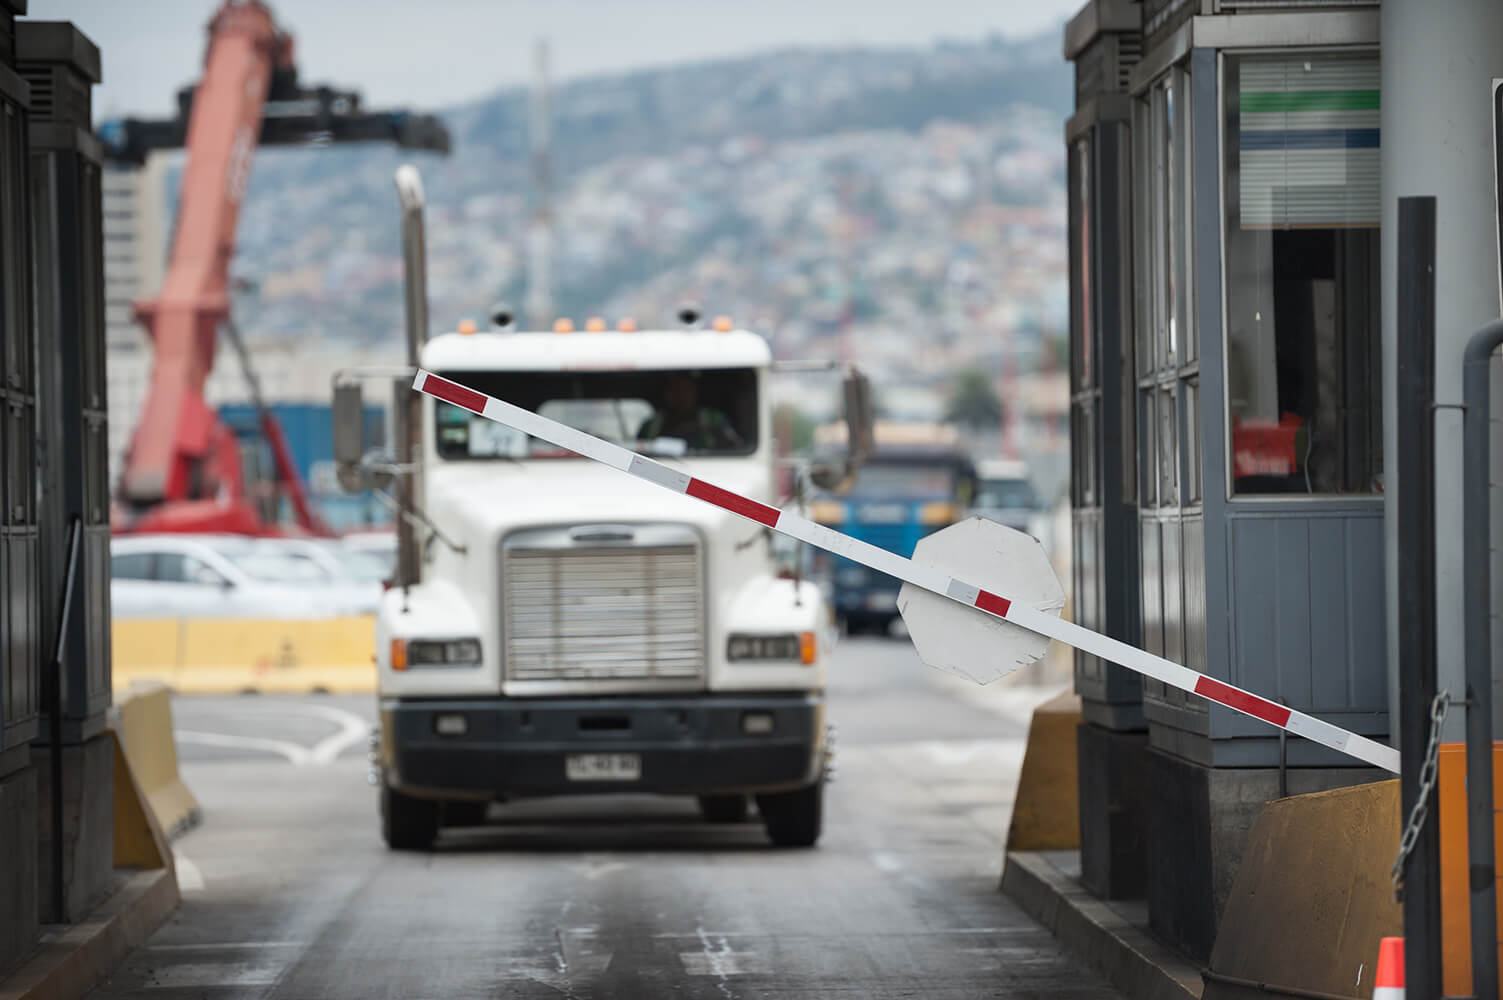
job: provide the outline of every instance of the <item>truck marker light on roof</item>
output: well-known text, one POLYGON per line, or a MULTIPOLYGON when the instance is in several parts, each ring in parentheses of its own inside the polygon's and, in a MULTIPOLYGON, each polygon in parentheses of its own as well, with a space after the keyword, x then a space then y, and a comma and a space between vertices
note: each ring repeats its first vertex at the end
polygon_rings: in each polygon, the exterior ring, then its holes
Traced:
POLYGON ((635 320, 631 318, 624 318, 618 321, 617 328, 619 332, 637 332, 637 324, 635 320))
POLYGON ((587 332, 602 332, 606 330, 606 324, 603 318, 597 317, 592 317, 587 320, 585 328, 587 332))
POLYGON ((574 329, 572 320, 567 318, 560 318, 555 320, 553 327, 553 332, 558 333, 571 333, 574 329))
POLYGON ((957 579, 935 566, 919 563, 830 529, 789 510, 781 510, 704 481, 612 443, 419 369, 414 380, 413 388, 667 489, 688 495, 895 578, 931 594, 983 612, 1045 638, 1056 640, 1355 758, 1397 774, 1400 751, 1197 672, 1165 658, 1079 626, 1045 610, 957 579))
POLYGON ((474 320, 468 319, 462 319, 458 325, 458 332, 462 335, 473 335, 477 330, 477 325, 474 320))

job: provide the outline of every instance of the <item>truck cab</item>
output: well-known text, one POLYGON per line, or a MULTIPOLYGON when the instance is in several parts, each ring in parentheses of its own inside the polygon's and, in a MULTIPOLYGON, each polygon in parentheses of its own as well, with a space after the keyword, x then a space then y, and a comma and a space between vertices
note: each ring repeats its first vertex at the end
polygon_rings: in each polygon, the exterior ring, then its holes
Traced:
MULTIPOLYGON (((739 820, 754 797, 770 839, 778 845, 812 845, 819 836, 828 744, 824 694, 831 614, 816 584, 777 573, 769 533, 727 511, 672 494, 436 399, 422 398, 413 432, 421 467, 412 506, 430 526, 417 580, 388 590, 376 620, 380 714, 377 762, 384 839, 394 848, 427 848, 445 822, 471 821, 494 798, 633 791, 698 797, 708 820, 739 820)), ((420 367, 644 454, 748 497, 777 505, 767 380, 772 356, 762 337, 739 329, 650 331, 448 333, 430 338, 421 348, 420 367)))
MULTIPOLYGON (((920 538, 960 520, 976 494, 976 473, 955 428, 942 424, 879 422, 875 425, 874 449, 854 475, 837 490, 824 491, 810 506, 813 519, 842 533, 907 557, 911 556, 920 538)), ((899 615, 896 602, 902 582, 848 559, 816 551, 813 556, 817 576, 827 582, 836 613, 848 633, 870 630, 885 634, 899 615)), ((839 423, 817 428, 815 438, 816 456, 826 458, 846 448, 847 429, 839 423)))

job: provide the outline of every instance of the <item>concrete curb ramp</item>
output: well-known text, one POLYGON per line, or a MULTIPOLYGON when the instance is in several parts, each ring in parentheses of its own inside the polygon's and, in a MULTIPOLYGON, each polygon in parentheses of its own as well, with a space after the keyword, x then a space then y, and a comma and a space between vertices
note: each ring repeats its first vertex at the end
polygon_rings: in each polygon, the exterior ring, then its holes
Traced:
POLYGON ((371 693, 376 690, 374 617, 361 616, 333 619, 285 620, 235 619, 131 619, 115 621, 112 626, 113 675, 116 692, 126 691, 142 680, 158 681, 177 691, 191 694, 268 693, 371 693))
POLYGON ((36 955, 0 983, 0 1000, 52 1000, 82 996, 103 979, 129 952, 143 944, 177 907, 180 897, 169 839, 158 819, 150 794, 144 789, 132 762, 131 744, 157 782, 157 802, 184 821, 189 807, 195 815, 198 806, 176 775, 176 758, 172 748, 170 712, 166 707, 166 690, 144 692, 119 705, 120 718, 111 729, 114 745, 114 868, 130 872, 122 887, 84 919, 44 942, 36 955))

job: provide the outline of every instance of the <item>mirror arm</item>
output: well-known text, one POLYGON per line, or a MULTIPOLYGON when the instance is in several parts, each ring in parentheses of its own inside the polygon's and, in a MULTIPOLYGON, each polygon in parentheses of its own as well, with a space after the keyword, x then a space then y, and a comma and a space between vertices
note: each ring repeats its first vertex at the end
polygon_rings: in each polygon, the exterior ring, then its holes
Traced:
POLYGON ((434 522, 420 509, 404 510, 398 500, 387 492, 378 488, 373 488, 372 493, 405 521, 417 527, 425 527, 431 531, 430 541, 433 536, 442 541, 451 551, 459 555, 467 555, 467 547, 456 543, 442 532, 434 522))

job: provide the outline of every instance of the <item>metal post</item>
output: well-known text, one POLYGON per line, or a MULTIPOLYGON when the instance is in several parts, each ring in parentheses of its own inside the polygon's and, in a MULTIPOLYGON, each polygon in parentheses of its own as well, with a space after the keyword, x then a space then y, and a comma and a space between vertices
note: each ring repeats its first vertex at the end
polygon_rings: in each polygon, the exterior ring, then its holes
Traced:
MULTIPOLYGON (((1430 727, 1430 708, 1437 690, 1434 490, 1435 220, 1435 197, 1398 198, 1397 263, 1397 395, 1396 412, 1397 488, 1399 701, 1398 734, 1401 751, 1401 816, 1408 817, 1417 799, 1430 727)), ((1432 788, 1428 804, 1429 821, 1425 823, 1403 867, 1405 967, 1409 995, 1425 1000, 1441 996, 1442 976, 1440 929, 1439 847, 1436 794, 1432 788)))
POLYGON ((64 656, 71 612, 79 546, 82 530, 82 519, 75 515, 71 523, 66 575, 55 639, 49 690, 50 758, 51 765, 50 784, 51 847, 53 920, 58 923, 68 922, 65 886, 63 836, 64 811, 63 804, 63 759, 62 740, 63 714, 62 699, 64 680, 64 656))
POLYGON ((1467 703, 1466 738, 1470 912, 1473 996, 1498 997, 1498 976, 1493 775, 1490 555, 1492 549, 1489 498, 1490 364, 1493 351, 1503 342, 1503 319, 1475 332, 1465 348, 1463 370, 1464 433, 1463 440, 1463 561, 1465 682, 1467 703))
MULTIPOLYGON (((415 368, 420 362, 421 349, 428 336, 428 310, 424 221, 425 196, 417 168, 405 164, 396 171, 395 180, 401 207, 401 233, 403 249, 407 363, 415 368)), ((419 394, 397 388, 393 404, 394 452, 397 464, 403 468, 396 481, 396 496, 403 512, 411 510, 422 494, 420 462, 422 453, 421 420, 423 402, 419 394)), ((398 541, 397 584, 404 589, 421 581, 421 544, 408 518, 401 512, 397 517, 396 532, 398 541)))

